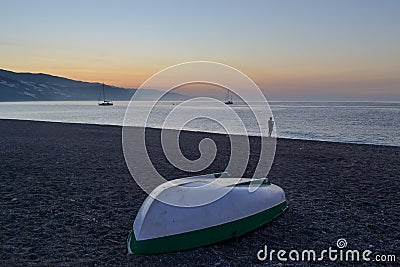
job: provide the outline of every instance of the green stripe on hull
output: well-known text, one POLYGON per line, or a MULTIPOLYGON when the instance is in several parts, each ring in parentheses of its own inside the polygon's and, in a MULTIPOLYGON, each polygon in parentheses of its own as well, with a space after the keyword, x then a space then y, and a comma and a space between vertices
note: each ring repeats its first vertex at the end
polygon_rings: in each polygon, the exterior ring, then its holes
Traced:
POLYGON ((164 253, 185 250, 218 242, 238 236, 253 230, 269 222, 273 219, 281 214, 287 207, 286 201, 267 210, 239 220, 203 229, 185 233, 140 241, 136 240, 133 230, 128 237, 128 244, 130 251, 136 254, 151 254, 164 253))

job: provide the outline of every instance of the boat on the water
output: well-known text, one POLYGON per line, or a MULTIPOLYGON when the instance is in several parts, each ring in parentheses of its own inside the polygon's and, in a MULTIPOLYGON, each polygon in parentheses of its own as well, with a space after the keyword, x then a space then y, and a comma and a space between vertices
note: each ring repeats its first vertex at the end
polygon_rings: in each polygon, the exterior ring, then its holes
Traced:
POLYGON ((127 239, 128 253, 133 254, 152 254, 172 252, 190 249, 218 242, 247 233, 269 222, 283 212, 287 207, 284 191, 279 187, 270 183, 267 178, 256 179, 240 178, 230 178, 228 173, 221 173, 178 179, 167 182, 159 186, 146 198, 139 211, 134 222, 133 229, 127 239), (185 201, 191 198, 205 196, 226 188, 232 189, 222 197, 205 205, 185 207, 185 201), (168 204, 169 199, 174 199, 176 204, 182 202, 182 206, 168 204), (196 187, 200 194, 192 194, 188 189, 196 187))
POLYGON ((105 100, 103 101, 98 103, 99 106, 113 106, 113 102, 109 100, 105 100))
POLYGON ((227 105, 231 105, 233 104, 233 100, 232 95, 229 90, 228 88, 227 90, 226 99, 224 103, 227 105))
POLYGON ((102 95, 101 93, 98 101, 98 105, 101 106, 112 106, 113 104, 114 103, 110 100, 106 100, 105 95, 104 83, 103 82, 102 89, 102 95), (101 95, 103 97, 103 101, 100 102, 101 95))

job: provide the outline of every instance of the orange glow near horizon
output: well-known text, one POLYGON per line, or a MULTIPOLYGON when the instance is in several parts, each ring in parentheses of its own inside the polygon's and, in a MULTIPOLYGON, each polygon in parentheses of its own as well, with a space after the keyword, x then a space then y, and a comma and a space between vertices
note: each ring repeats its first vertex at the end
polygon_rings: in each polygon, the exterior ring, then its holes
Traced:
MULTIPOLYGON (((252 65, 248 72, 242 69, 243 72, 256 82, 256 83, 267 95, 272 94, 276 94, 289 95, 301 91, 307 94, 320 93, 327 89, 332 90, 337 94, 341 93, 346 94, 350 89, 353 94, 372 93, 378 91, 382 93, 393 94, 399 91, 397 76, 387 72, 383 74, 375 74, 371 72, 367 73, 360 71, 345 72, 333 67, 330 70, 328 67, 316 69, 308 68, 301 71, 294 68, 288 69, 267 67, 255 69, 252 65)), ((17 72, 23 72, 44 73, 81 81, 106 83, 115 86, 129 88, 137 88, 146 80, 154 74, 168 66, 166 65, 158 67, 155 65, 143 66, 110 66, 106 67, 86 66, 82 65, 76 68, 68 68, 41 66, 37 66, 31 63, 22 68, 9 68, 2 66, 5 69, 17 72)), ((190 95, 204 95, 204 92, 199 92, 199 86, 187 87, 181 92, 190 95)), ((209 89, 204 91, 212 93, 209 89)))
POLYGON ((380 95, 387 99, 400 99, 400 36, 398 32, 400 5, 397 1, 371 1, 361 4, 356 0, 326 2, 300 1, 295 4, 284 1, 259 1, 251 4, 226 1, 178 2, 141 2, 123 1, 117 4, 110 2, 98 2, 94 5, 86 1, 59 1, 41 0, 34 4, 17 1, 9 1, 4 5, 0 23, 7 26, 0 29, 0 68, 18 72, 46 73, 82 81, 101 82, 111 85, 129 88, 137 88, 149 77, 167 67, 181 63, 200 60, 220 62, 238 69, 253 79, 265 93, 282 97, 324 95, 340 95, 344 99, 349 96, 362 99, 373 99, 380 95), (70 14, 74 14, 72 21, 70 14))

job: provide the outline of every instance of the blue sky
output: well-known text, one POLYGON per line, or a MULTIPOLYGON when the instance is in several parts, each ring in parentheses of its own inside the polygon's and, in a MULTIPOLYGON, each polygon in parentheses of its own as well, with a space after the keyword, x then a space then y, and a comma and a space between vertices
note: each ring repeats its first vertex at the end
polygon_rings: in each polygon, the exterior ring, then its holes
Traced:
POLYGON ((83 80, 100 81, 122 86, 137 87, 152 74, 171 65, 194 60, 209 60, 224 63, 239 69, 255 80, 265 93, 281 99, 285 98, 370 99, 400 99, 400 1, 393 0, 283 1, 85 1, 8 1, 1 1, 0 32, 0 68, 18 71, 44 72, 83 80))

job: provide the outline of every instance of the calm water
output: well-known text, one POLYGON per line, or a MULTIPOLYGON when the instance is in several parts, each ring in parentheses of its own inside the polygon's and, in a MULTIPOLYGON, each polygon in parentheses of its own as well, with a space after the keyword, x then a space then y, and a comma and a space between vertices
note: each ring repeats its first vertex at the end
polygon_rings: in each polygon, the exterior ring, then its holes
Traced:
MULTIPOLYGON (((276 135, 279 137, 301 139, 345 142, 400 146, 400 102, 270 102, 276 123, 276 135)), ((101 124, 122 125, 126 108, 128 102, 115 102, 113 107, 99 107, 96 102, 15 102, 13 103, 0 103, 0 118, 63 122, 101 124)), ((200 103, 193 107, 186 107, 187 113, 196 114, 201 110, 211 114, 218 119, 225 120, 234 128, 239 129, 239 123, 234 120, 229 121, 219 107, 214 106, 207 103, 200 103)), ((175 103, 166 101, 158 105, 149 118, 149 126, 160 128, 167 114, 175 107, 175 103)), ((223 128, 218 124, 205 119, 196 119, 185 125, 184 129, 199 131, 216 132, 224 132, 223 128)), ((250 135, 259 135, 256 125, 249 109, 243 105, 232 105, 232 107, 242 119, 250 135)), ((167 128, 179 128, 182 126, 176 121, 172 120, 167 128)), ((139 107, 134 115, 144 119, 146 114, 142 114, 139 107)), ((139 105, 149 105, 147 101, 142 101, 139 105)))

